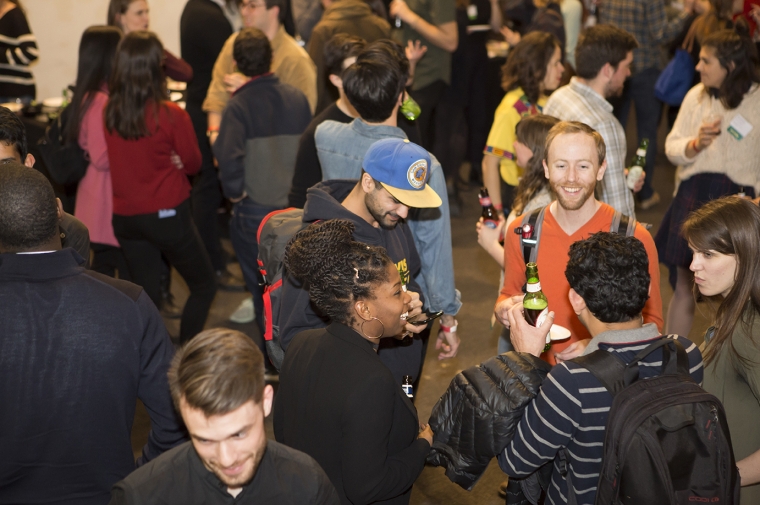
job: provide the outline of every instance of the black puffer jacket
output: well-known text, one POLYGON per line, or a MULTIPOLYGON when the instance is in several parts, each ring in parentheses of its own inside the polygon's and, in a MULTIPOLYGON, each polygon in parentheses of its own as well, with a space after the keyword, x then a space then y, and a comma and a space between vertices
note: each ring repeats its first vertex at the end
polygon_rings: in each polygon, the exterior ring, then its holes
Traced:
POLYGON ((501 452, 511 440, 525 408, 538 393, 541 385, 552 366, 538 358, 526 353, 509 352, 490 359, 479 365, 467 369, 457 374, 444 394, 433 408, 429 422, 434 434, 433 446, 427 460, 433 465, 445 467, 448 478, 469 491, 485 470, 491 459, 501 452))

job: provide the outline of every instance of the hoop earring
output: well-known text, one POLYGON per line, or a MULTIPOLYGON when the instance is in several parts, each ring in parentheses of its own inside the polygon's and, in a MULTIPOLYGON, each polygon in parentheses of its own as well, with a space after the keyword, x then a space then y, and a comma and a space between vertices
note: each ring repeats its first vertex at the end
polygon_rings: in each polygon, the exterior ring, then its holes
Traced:
POLYGON ((381 320, 380 320, 376 317, 372 316, 369 320, 363 320, 360 326, 360 329, 364 337, 368 339, 379 339, 384 335, 384 331, 385 331, 384 325, 381 320), (382 330, 379 336, 375 336, 375 337, 367 335, 364 330, 364 325, 368 322, 373 320, 377 321, 381 324, 382 328, 382 330))

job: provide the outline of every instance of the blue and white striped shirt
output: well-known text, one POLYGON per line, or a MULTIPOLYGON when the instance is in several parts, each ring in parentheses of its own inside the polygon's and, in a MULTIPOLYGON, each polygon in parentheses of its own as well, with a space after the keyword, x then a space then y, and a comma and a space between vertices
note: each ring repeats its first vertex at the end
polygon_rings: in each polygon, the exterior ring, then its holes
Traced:
MULTIPOLYGON (((579 505, 594 503, 602 458, 606 424, 613 397, 589 371, 572 362, 565 362, 555 366, 543 383, 539 394, 527 408, 512 441, 497 458, 502 471, 514 478, 526 477, 547 462, 553 460, 553 470, 546 503, 559 505, 567 502, 568 491, 566 479, 561 475, 557 455, 561 448, 567 447, 569 455, 568 465, 572 476, 574 491, 579 505)), ((625 362, 630 362, 636 354, 659 337, 651 338, 652 329, 648 325, 640 329, 625 332, 629 334, 636 332, 647 339, 634 339, 627 343, 600 343, 599 348, 618 354, 625 362)), ((676 337, 687 351, 691 377, 701 385, 703 373, 702 356, 697 346, 689 340, 682 337, 676 337)), ((662 359, 662 349, 657 349, 640 366, 640 377, 649 378, 659 375, 662 359)))

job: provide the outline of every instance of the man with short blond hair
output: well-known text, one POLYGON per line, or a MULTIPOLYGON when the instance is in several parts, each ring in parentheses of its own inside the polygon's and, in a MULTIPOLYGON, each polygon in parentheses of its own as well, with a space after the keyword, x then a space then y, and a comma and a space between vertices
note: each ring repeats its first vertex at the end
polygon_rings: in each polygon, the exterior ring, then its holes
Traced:
POLYGON ((196 503, 213 504, 230 503, 232 499, 241 504, 267 503, 293 505, 337 505, 339 500, 334 487, 318 464, 308 455, 266 439, 264 420, 271 410, 274 394, 273 388, 264 382, 264 357, 250 337, 234 330, 218 328, 201 332, 176 354, 168 374, 172 398, 186 425, 191 441, 178 447, 132 474, 114 486, 110 505, 159 503, 184 505, 196 503))
MULTIPOLYGON (((557 200, 545 208, 542 225, 535 228, 541 230, 536 259, 539 269, 542 289, 549 301, 549 308, 556 313, 555 323, 569 329, 572 335, 567 341, 555 343, 550 352, 542 353, 542 358, 552 364, 558 359, 566 360, 580 354, 588 343, 590 334, 577 318, 568 298, 570 287, 564 275, 568 250, 573 243, 599 231, 610 231, 615 215, 615 209, 596 199, 594 195, 597 182, 601 181, 607 168, 606 149, 602 136, 586 124, 564 120, 553 127, 547 137, 544 163, 545 175, 557 200)), ((522 304, 522 288, 526 281, 524 256, 520 236, 514 233, 508 233, 505 242, 505 276, 501 294, 495 306, 495 314, 506 327, 510 326, 508 314, 513 305, 522 304)), ((642 225, 635 223, 634 236, 643 243, 649 258, 649 273, 652 279, 650 296, 642 312, 644 323, 653 322, 659 329, 663 325, 657 254, 652 237, 642 225)), ((524 216, 519 216, 506 229, 511 230, 520 225, 524 216)))

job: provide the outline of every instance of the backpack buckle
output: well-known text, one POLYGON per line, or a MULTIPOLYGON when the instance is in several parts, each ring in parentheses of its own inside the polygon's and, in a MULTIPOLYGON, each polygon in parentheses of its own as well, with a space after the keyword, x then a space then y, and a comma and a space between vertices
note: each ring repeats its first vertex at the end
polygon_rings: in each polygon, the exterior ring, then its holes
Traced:
POLYGON ((515 234, 521 235, 522 239, 530 239, 533 235, 534 227, 529 223, 524 224, 524 225, 517 227, 513 230, 515 234))

